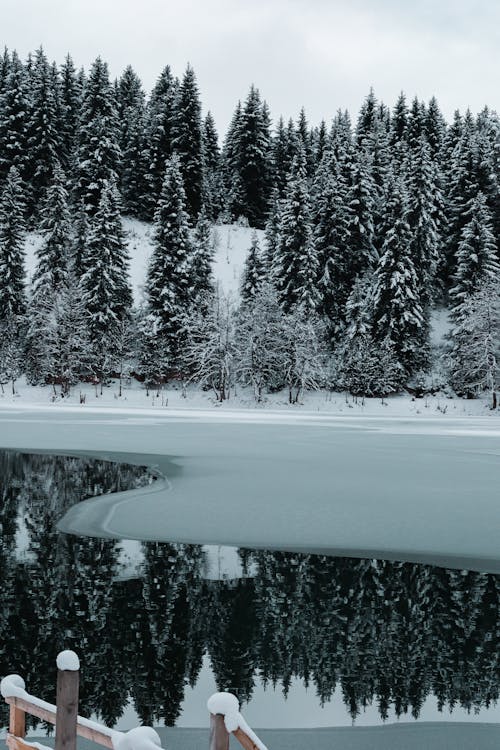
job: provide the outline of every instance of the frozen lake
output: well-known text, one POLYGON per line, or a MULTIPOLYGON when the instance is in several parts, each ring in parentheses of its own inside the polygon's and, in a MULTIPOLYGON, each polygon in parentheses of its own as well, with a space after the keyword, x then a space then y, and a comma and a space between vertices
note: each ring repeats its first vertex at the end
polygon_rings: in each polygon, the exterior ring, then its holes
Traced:
POLYGON ((154 415, 139 412, 75 410, 0 411, 0 444, 7 447, 102 456, 155 467, 163 477, 150 489, 91 501, 70 510, 60 528, 82 534, 161 541, 216 544, 424 562, 498 573, 500 569, 500 503, 500 425, 498 419, 479 418, 436 420, 341 418, 262 412, 160 412, 154 415))
POLYGON ((312 414, 187 412, 94 411, 5 409, 0 412, 0 447, 14 449, 2 456, 2 636, 1 671, 21 671, 33 693, 51 697, 53 657, 62 646, 80 651, 85 668, 81 697, 88 712, 104 709, 107 722, 129 727, 138 721, 175 723, 183 729, 167 730, 166 742, 173 747, 205 747, 207 735, 186 729, 206 724, 205 698, 217 687, 237 691, 251 724, 264 727, 272 750, 311 742, 305 728, 324 727, 314 737, 315 747, 445 749, 481 750, 495 746, 499 733, 500 712, 495 706, 500 682, 497 633, 500 571, 498 494, 500 438, 498 420, 480 419, 433 421, 322 418, 312 414), (230 567, 222 581, 207 573, 206 543, 241 547, 239 573, 230 567), (122 574, 123 549, 116 539, 135 539, 140 563, 133 575, 122 574), (118 676, 102 707, 103 686, 110 671, 118 676), (370 729, 369 725, 395 721, 399 715, 407 724, 370 729), (301 732, 277 732, 279 726, 302 727, 301 732), (157 479, 152 483, 145 466, 153 467, 157 479), (43 648, 33 654, 33 643, 42 640, 43 648), (463 728, 449 720, 469 722, 463 728))

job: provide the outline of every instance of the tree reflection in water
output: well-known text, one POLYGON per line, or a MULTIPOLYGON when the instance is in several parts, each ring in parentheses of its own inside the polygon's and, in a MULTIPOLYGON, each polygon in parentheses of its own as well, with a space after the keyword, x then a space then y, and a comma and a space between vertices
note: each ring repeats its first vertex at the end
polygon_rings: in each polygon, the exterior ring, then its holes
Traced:
MULTIPOLYGON (((117 576, 120 542, 59 534, 55 524, 67 508, 88 496, 129 488, 152 480, 146 469, 97 460, 0 452, 0 522, 1 540, 0 675, 17 672, 25 676, 30 692, 53 702, 55 695, 55 656, 61 649, 72 648, 82 655, 81 714, 95 714, 110 726, 117 722, 130 696, 142 722, 174 724, 180 714, 185 688, 196 684, 204 653, 208 653, 218 688, 237 690, 241 700, 250 700, 256 677, 273 685, 281 685, 285 696, 295 676, 314 686, 321 703, 329 700, 339 684, 347 710, 353 718, 373 701, 384 719, 392 708, 398 716, 409 712, 417 718, 426 697, 434 693, 440 707, 459 705, 477 711, 497 700, 499 680, 499 576, 405 563, 261 551, 240 550, 244 566, 251 567, 252 576, 235 580, 205 580, 205 554, 200 546, 151 542, 143 543, 142 577, 123 581, 117 576)), ((2 724, 6 724, 6 710, 3 706, 2 724)))

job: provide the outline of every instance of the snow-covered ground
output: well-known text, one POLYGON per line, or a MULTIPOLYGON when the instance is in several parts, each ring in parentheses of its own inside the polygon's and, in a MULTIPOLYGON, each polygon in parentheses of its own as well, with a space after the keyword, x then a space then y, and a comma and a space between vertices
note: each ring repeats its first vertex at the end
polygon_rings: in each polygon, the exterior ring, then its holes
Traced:
MULTIPOLYGON (((213 230, 214 253, 214 278, 220 282, 225 292, 238 293, 240 278, 246 256, 251 244, 252 228, 236 225, 216 225, 213 230)), ((130 259, 129 275, 134 294, 135 304, 141 303, 148 261, 152 251, 152 238, 153 228, 151 224, 134 219, 125 217, 123 223, 126 235, 130 259)), ((40 245, 41 239, 40 234, 30 233, 27 237, 25 246, 27 278, 31 280, 36 264, 36 252, 40 245)), ((258 230, 258 234, 262 244, 263 232, 258 230)))

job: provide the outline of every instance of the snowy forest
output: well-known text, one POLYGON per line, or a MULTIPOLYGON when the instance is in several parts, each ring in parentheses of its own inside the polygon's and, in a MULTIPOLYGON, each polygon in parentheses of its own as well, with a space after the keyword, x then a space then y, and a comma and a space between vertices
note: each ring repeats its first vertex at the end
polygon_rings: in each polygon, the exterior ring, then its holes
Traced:
POLYGON ((0 452, 0 531, 0 580, 3 594, 0 612, 0 672, 23 671, 31 692, 51 700, 55 697, 54 660, 59 650, 72 647, 86 654, 80 692, 82 714, 99 715, 108 726, 116 724, 130 697, 142 723, 176 724, 187 689, 198 681, 204 655, 208 656, 218 688, 236 691, 241 702, 249 701, 258 682, 281 688, 286 695, 296 678, 313 688, 321 702, 329 701, 338 687, 352 720, 370 704, 376 705, 382 718, 410 713, 417 718, 427 697, 434 694, 440 709, 458 706, 474 711, 498 701, 500 680, 498 656, 500 576, 385 560, 342 558, 281 552, 239 550, 248 577, 208 581, 204 573, 205 551, 198 545, 143 542, 141 572, 124 576, 119 569, 120 541, 62 534, 56 528, 61 515, 80 499, 148 482, 146 470, 99 460, 0 452), (19 550, 19 528, 24 528, 24 550, 19 550))
POLYGON ((473 398, 487 392, 494 408, 499 344, 500 120, 494 111, 457 113, 447 124, 436 99, 407 101, 403 92, 389 108, 370 91, 356 118, 341 110, 328 122, 311 125, 303 108, 295 120, 271 122, 269 108, 254 85, 237 106, 226 134, 218 134, 210 110, 204 116, 194 70, 189 65, 179 79, 167 65, 148 96, 132 66, 112 82, 105 62, 98 57, 88 71, 77 70, 69 55, 61 66, 50 62, 41 48, 24 61, 7 49, 0 60, 0 379, 3 388, 24 376, 29 384, 48 384, 65 396, 78 381, 105 385, 113 379, 135 378, 150 390, 168 382, 195 383, 224 400, 235 383, 249 387, 258 402, 270 392, 286 389, 290 403, 298 402, 304 389, 327 388, 364 396, 382 396, 407 390, 418 395, 435 389, 473 398), (225 293, 213 277, 213 225, 239 222, 264 232, 253 234, 237 298, 225 293), (123 216, 152 222, 153 248, 140 305, 133 303, 123 216), (447 309, 452 323, 445 351, 436 356, 431 345, 431 320, 434 309, 447 309), (25 236, 31 230, 41 234, 35 271, 28 280, 25 264, 25 236))

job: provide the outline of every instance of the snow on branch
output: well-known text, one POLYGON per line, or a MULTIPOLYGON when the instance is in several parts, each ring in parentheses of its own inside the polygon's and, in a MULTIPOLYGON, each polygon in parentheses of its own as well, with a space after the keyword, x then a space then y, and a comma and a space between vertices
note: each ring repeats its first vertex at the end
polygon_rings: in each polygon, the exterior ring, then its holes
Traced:
POLYGON ((207 705, 208 711, 214 715, 219 714, 223 716, 226 729, 228 733, 232 733, 239 729, 248 737, 259 750, 267 750, 267 748, 249 726, 243 717, 239 710, 240 706, 237 698, 233 694, 226 692, 221 692, 213 694, 208 700, 207 705))

